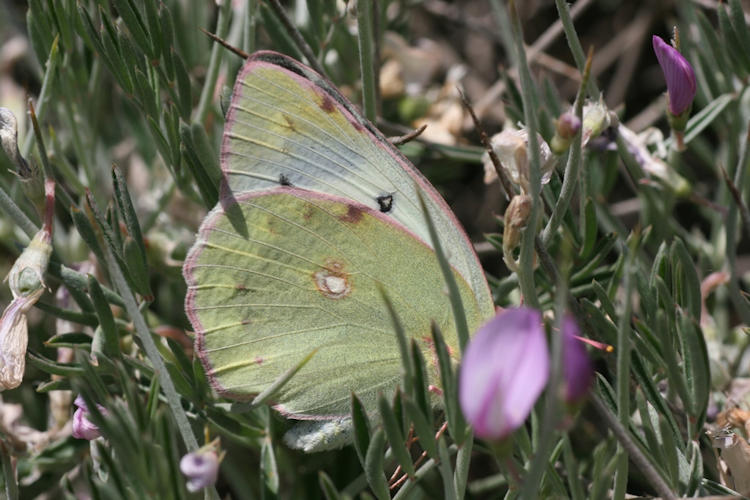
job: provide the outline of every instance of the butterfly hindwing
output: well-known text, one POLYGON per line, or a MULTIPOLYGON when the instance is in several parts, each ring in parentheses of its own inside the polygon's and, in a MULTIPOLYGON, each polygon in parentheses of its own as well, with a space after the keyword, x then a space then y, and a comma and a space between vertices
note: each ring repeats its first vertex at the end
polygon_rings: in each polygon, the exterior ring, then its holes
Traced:
MULTIPOLYGON (((276 398, 279 410, 295 418, 325 418, 348 414, 350 393, 355 391, 368 408, 374 408, 378 391, 390 393, 400 381, 401 361, 390 317, 376 286, 379 282, 386 290, 408 334, 417 340, 427 360, 434 360, 430 339, 430 320, 437 321, 454 356, 458 354, 455 329, 443 278, 433 251, 412 232, 379 210, 346 198, 287 186, 237 195, 233 202, 244 220, 244 234, 237 231, 224 207, 219 206, 206 218, 185 264, 185 275, 189 289, 185 307, 196 332, 196 346, 210 380, 221 394, 244 400, 261 391, 315 349, 315 356, 286 384, 276 398)), ((469 284, 455 271, 471 328, 478 328, 483 318, 469 284)))

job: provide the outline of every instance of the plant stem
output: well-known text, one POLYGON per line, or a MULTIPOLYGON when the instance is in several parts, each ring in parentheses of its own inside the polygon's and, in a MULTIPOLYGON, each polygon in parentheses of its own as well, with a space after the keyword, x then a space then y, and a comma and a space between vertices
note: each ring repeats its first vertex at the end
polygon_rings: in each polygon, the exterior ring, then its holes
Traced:
POLYGON ((276 16, 284 26, 289 34, 293 39, 298 48, 306 58, 309 65, 322 76, 326 76, 326 72, 315 56, 312 50, 302 35, 289 18, 278 0, 268 0, 268 3, 274 12, 276 16))
MULTIPOLYGON (((217 80, 219 68, 223 57, 223 51, 221 46, 217 44, 213 44, 205 81, 201 93, 198 105, 195 111, 193 121, 196 123, 203 123, 212 101, 217 80)), ((216 35, 222 39, 226 37, 228 31, 231 8, 231 1, 224 1, 219 9, 216 31, 216 35)))
POLYGON ((372 0, 357 0, 358 41, 359 54, 363 96, 363 109, 365 117, 370 121, 374 123, 376 119, 376 92, 375 83, 376 61, 374 61, 373 38, 373 21, 372 17, 373 5, 372 0))
MULTIPOLYGON (((562 220, 570 205, 573 193, 578 180, 579 171, 581 163, 582 149, 582 134, 583 128, 579 131, 571 144, 563 180, 561 191, 541 238, 544 245, 547 246, 562 220)), ((585 99, 585 89, 590 76, 591 65, 593 54, 590 50, 586 63, 583 74, 580 88, 575 101, 574 114, 582 124, 582 115, 583 103, 585 99)))
MULTIPOLYGON (((564 0, 555 0, 555 2, 558 12, 569 47, 579 71, 583 73, 586 63, 586 57, 574 26, 570 12, 568 3, 564 0)), ((590 78, 587 85, 590 96, 595 97, 600 94, 594 78, 590 78)))
MULTIPOLYGON (((638 235, 633 235, 632 243, 629 247, 624 270, 624 281, 623 285, 624 301, 623 309, 619 317, 617 336, 616 385, 617 409, 617 416, 620 422, 626 425, 630 417, 630 367, 631 345, 630 341, 632 305, 632 290, 634 285, 633 274, 633 268, 638 242, 638 235)), ((620 444, 617 451, 618 457, 613 496, 615 500, 624 499, 626 493, 628 473, 628 455, 624 446, 620 444)))
MULTIPOLYGON (((747 301, 743 296, 740 289, 736 263, 739 204, 736 202, 729 204, 725 228, 726 236, 726 252, 727 264, 730 274, 729 288, 731 300, 735 308, 745 324, 750 324, 750 306, 747 301)), ((734 173, 734 185, 739 192, 742 193, 745 174, 750 165, 750 123, 748 123, 748 131, 742 146, 742 150, 738 164, 734 173)))
POLYGON ((534 280, 534 247, 537 231, 537 225, 541 211, 541 161, 537 131, 537 122, 534 85, 527 62, 520 20, 515 8, 515 3, 511 1, 509 7, 516 53, 516 65, 518 69, 524 110, 524 119, 528 137, 528 150, 530 154, 529 177, 529 194, 532 203, 528 222, 524 230, 521 244, 519 282, 525 303, 531 307, 540 308, 534 280))

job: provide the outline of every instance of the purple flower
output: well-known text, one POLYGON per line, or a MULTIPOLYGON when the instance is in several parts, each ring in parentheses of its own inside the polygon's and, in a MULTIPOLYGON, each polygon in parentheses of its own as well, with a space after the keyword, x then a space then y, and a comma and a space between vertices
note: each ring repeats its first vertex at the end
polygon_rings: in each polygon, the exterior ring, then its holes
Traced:
POLYGON ((652 38, 653 49, 664 74, 667 86, 668 98, 668 109, 671 114, 677 116, 689 110, 696 93, 696 81, 693 68, 677 49, 666 43, 659 37, 655 35, 652 38))
POLYGON ((203 451, 198 451, 189 453, 183 456, 180 462, 180 469, 187 479, 187 489, 191 492, 195 492, 207 486, 214 484, 217 479, 219 464, 217 453, 213 450, 203 451))
MULTIPOLYGON (((73 417, 73 423, 72 434, 74 438, 81 439, 92 440, 101 436, 98 426, 90 422, 87 417, 88 413, 88 409, 84 399, 79 394, 74 401, 74 405, 78 407, 75 411, 73 417)), ((96 406, 102 414, 106 414, 106 409, 100 405, 96 406)))
POLYGON ((567 403, 577 403, 587 395, 593 380, 593 371, 590 360, 583 343, 580 339, 578 326, 571 316, 567 316, 563 319, 562 330, 563 366, 562 366, 564 382, 564 398, 567 403))
POLYGON ((464 415, 479 437, 498 440, 507 436, 523 424, 545 386, 549 376, 549 354, 540 312, 529 308, 517 308, 504 311, 481 327, 467 347, 460 370, 459 389, 459 399, 464 415))

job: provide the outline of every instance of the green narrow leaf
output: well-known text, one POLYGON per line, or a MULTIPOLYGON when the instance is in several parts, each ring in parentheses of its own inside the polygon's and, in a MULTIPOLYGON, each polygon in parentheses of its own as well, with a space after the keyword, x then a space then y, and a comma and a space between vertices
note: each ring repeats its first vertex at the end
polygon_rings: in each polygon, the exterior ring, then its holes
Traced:
POLYGON ((190 78, 182 58, 171 48, 171 58, 173 62, 179 100, 176 104, 178 108, 180 118, 185 121, 189 121, 192 108, 192 99, 190 78))
POLYGON ((113 164, 112 167, 112 177, 115 199, 128 232, 136 242, 145 263, 146 259, 146 251, 141 230, 135 209, 132 202, 126 182, 119 168, 113 164))
POLYGON ((695 321, 700 321, 702 303, 700 289, 700 281, 694 264, 683 242, 680 238, 676 238, 671 245, 672 276, 673 280, 673 293, 679 304, 687 310, 695 321))
POLYGON ((415 188, 428 230, 430 235, 430 239, 441 269, 446 284, 448 288, 451 305, 453 313, 460 350, 463 354, 469 339, 469 330, 464 307, 458 286, 450 264, 443 249, 438 233, 428 209, 421 190, 417 185, 415 188))
POLYGON ((103 263, 104 259, 102 250, 97 239, 96 234, 89 218, 81 210, 74 206, 71 206, 69 212, 79 234, 88 247, 96 256, 99 261, 103 263))
POLYGON ((68 332, 53 336, 44 342, 44 346, 51 348, 58 348, 62 347, 75 348, 82 348, 86 349, 90 347, 92 338, 89 334, 81 332, 68 332))
POLYGON ((263 441, 261 449, 260 467, 261 479, 266 489, 274 495, 277 495, 279 491, 279 476, 275 454, 272 442, 270 438, 266 437, 263 441))
POLYGON ((437 442, 435 438, 435 430, 422 410, 412 399, 404 396, 403 400, 406 411, 413 424, 421 446, 427 453, 429 457, 435 460, 439 460, 437 442))
POLYGON ((103 292, 98 282, 95 277, 89 274, 88 277, 88 286, 89 294, 94 305, 101 329, 103 344, 102 342, 103 353, 107 356, 120 357, 119 340, 119 333, 110 307, 104 296, 103 292))
POLYGON ((385 434, 390 445, 392 451, 402 468, 410 478, 414 479, 415 470, 400 426, 391 407, 385 397, 381 394, 378 400, 378 406, 385 434))
POLYGON ((587 198, 586 201, 583 216, 582 233, 581 235, 583 244, 578 256, 582 261, 586 260, 594 248, 597 241, 598 227, 595 205, 591 198, 587 198))
POLYGON ((63 309, 48 303, 42 302, 36 302, 35 307, 58 318, 88 326, 95 327, 98 323, 97 317, 92 313, 74 311, 67 309, 63 309))
POLYGON ((432 406, 430 401, 429 386, 429 379, 423 355, 415 339, 411 338, 411 366, 414 368, 413 391, 412 395, 416 400, 424 415, 429 416, 432 414, 432 406))
POLYGON ((707 349, 703 335, 696 321, 683 314, 679 314, 676 327, 680 342, 683 360, 683 371, 687 387, 690 394, 690 404, 687 409, 691 416, 695 419, 695 423, 691 425, 691 438, 697 438, 697 434, 702 427, 708 402, 711 378, 710 373, 707 349))
POLYGON ((162 6, 164 3, 153 0, 153 1, 142 2, 145 7, 145 16, 150 41, 150 45, 152 50, 151 55, 152 63, 156 63, 161 56, 164 47, 171 47, 171 45, 163 45, 162 27, 159 21, 159 17, 158 8, 162 6))
POLYGON ((36 392, 40 394, 47 393, 52 391, 63 390, 73 390, 69 378, 65 378, 63 379, 54 380, 46 382, 43 382, 36 387, 36 392))
POLYGON ((592 283, 592 287, 599 301, 601 306, 606 314, 611 318, 613 322, 617 322, 619 317, 615 310, 615 308, 606 292, 599 282, 593 279, 592 283))
POLYGON ((353 426, 353 434, 354 446, 363 469, 366 465, 366 454, 370 444, 371 430, 369 419, 363 405, 356 395, 352 392, 351 397, 351 415, 353 426))
POLYGON ((61 363, 54 361, 48 359, 31 351, 27 351, 27 359, 29 364, 48 374, 71 377, 72 376, 81 376, 84 372, 83 368, 78 363, 61 363))
POLYGON ((256 396, 251 403, 251 407, 256 407, 267 402, 271 398, 317 353, 317 349, 314 349, 295 365, 281 375, 265 390, 256 396))
MULTIPOLYGON (((707 105, 699 112, 689 120, 686 127, 684 141, 686 145, 701 134, 705 128, 709 126, 726 108, 730 104, 737 98, 733 92, 719 96, 707 105)), ((671 140, 670 138, 667 142, 671 140)))
POLYGON ((441 333, 437 326, 433 321, 432 326, 432 336, 435 349, 438 360, 438 364, 443 392, 443 400, 446 411, 446 417, 449 431, 456 443, 461 444, 466 437, 466 424, 458 404, 458 397, 456 383, 456 377, 454 373, 449 354, 441 333))
POLYGON ((318 482, 321 489, 326 499, 327 500, 340 500, 343 498, 339 493, 333 482, 329 476, 322 470, 318 470, 318 482))
POLYGON ((152 52, 152 48, 150 43, 145 24, 140 13, 135 6, 130 0, 112 0, 119 14, 123 20, 133 38, 144 53, 148 54, 149 58, 154 59, 158 58, 152 52))
POLYGON ((395 334, 401 357, 402 365, 404 372, 404 386, 408 392, 415 390, 413 369, 407 345, 407 337, 401 322, 388 295, 382 285, 378 282, 377 287, 378 291, 387 309, 392 322, 393 328, 395 334))
POLYGON ((218 186, 222 177, 221 168, 218 161, 218 155, 211 144, 209 139, 203 126, 197 123, 190 124, 191 143, 195 151, 196 156, 205 170, 207 176, 214 185, 218 186))
POLYGON ((158 9, 158 15, 162 39, 162 53, 166 72, 170 81, 175 81, 174 44, 174 26, 171 13, 169 9, 164 3, 160 1, 158 9))
POLYGON ((152 377, 151 382, 148 393, 148 397, 145 412, 149 419, 149 421, 154 421, 158 407, 158 399, 160 391, 159 385, 159 381, 157 377, 152 377))
POLYGON ((206 168, 201 162, 197 154, 194 146, 190 127, 183 122, 180 126, 180 135, 182 142, 181 150, 192 175, 207 208, 213 207, 218 201, 218 185, 214 183, 206 168))
POLYGON ((148 301, 152 301, 153 297, 150 286, 150 278, 148 268, 144 259, 144 255, 135 240, 128 235, 123 242, 123 259, 132 278, 135 285, 134 289, 148 301))
POLYGON ((373 435, 368 447, 365 460, 365 474, 369 485, 378 500, 390 500, 390 495, 389 490, 383 468, 383 459, 386 442, 384 431, 378 428, 373 435))

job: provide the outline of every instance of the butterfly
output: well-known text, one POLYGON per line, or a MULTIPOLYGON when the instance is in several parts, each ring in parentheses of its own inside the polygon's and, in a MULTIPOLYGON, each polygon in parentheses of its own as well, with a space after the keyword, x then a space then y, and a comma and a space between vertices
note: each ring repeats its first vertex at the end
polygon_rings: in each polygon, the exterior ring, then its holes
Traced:
POLYGON ((378 287, 386 291, 408 336, 416 340, 432 368, 431 383, 438 384, 429 324, 434 320, 442 331, 452 356, 457 359, 460 352, 450 303, 419 198, 420 192, 458 283, 469 327, 472 331, 494 314, 493 298, 471 243, 446 203, 418 170, 326 79, 303 64, 275 52, 263 51, 250 55, 238 74, 226 119, 220 157, 223 179, 219 203, 205 218, 182 269, 188 288, 184 307, 195 331, 195 347, 210 382, 219 395, 245 401, 260 393, 314 350, 314 356, 274 395, 274 409, 291 419, 337 425, 349 413, 351 393, 356 393, 367 410, 374 410, 379 393, 390 394, 401 380, 401 359, 390 315, 378 287))

